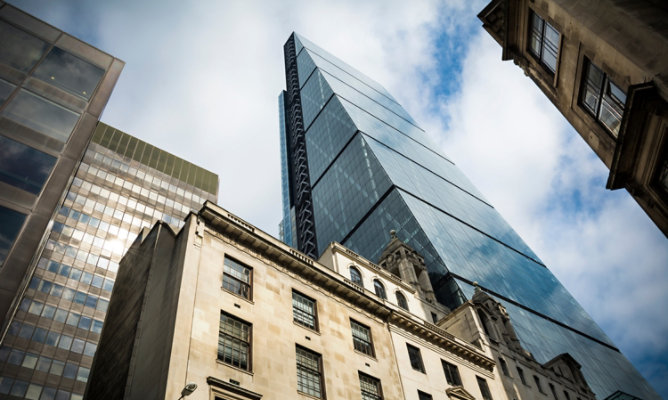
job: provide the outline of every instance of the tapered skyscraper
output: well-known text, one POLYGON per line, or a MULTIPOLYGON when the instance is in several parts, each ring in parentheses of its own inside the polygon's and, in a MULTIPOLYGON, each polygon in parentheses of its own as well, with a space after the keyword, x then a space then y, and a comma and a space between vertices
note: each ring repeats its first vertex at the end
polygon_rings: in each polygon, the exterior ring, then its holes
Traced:
POLYGON ((568 352, 582 365, 585 376, 600 399, 620 390, 647 399, 659 397, 656 393, 534 253, 451 161, 439 153, 427 135, 387 91, 380 85, 297 34, 293 34, 285 45, 286 90, 280 97, 281 136, 284 208, 281 235, 286 242, 315 258, 334 240, 372 260, 378 260, 389 238, 389 231, 394 228, 400 238, 423 255, 438 299, 453 309, 472 297, 474 281, 505 305, 523 344, 541 364, 560 354, 568 352))

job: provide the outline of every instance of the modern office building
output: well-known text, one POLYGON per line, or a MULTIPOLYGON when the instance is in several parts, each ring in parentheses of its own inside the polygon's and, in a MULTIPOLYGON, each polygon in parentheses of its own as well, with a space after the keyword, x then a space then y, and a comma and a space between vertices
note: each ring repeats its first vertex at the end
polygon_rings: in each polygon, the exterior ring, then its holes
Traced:
POLYGON ((176 399, 189 391, 188 400, 330 399, 485 400, 533 400, 550 391, 582 400, 595 400, 577 366, 568 355, 561 355, 545 365, 538 364, 517 342, 503 307, 478 289, 473 300, 452 311, 435 301, 422 257, 394 236, 386 247, 380 264, 374 264, 337 243, 330 244, 318 261, 311 259, 213 203, 207 202, 199 212, 190 214, 179 232, 163 222, 143 231, 121 261, 107 317, 86 391, 86 399, 176 399))
POLYGON ((606 187, 610 189, 625 188, 660 229, 668 236, 668 30, 664 22, 668 19, 668 8, 663 1, 646 0, 629 2, 614 0, 597 1, 557 0, 493 0, 478 15, 487 31, 502 47, 502 60, 511 60, 523 70, 555 105, 603 162, 610 171, 606 187))
POLYGON ((82 156, 124 64, 123 62, 5 3, 0 0, 0 221, 0 335, 4 332, 16 298, 25 282, 37 251, 43 243, 44 234, 56 208, 62 201, 75 169, 82 156))
POLYGON ((284 176, 288 176, 282 230, 293 233, 292 244, 310 256, 319 256, 331 242, 339 242, 371 261, 379 260, 391 229, 396 230, 399 238, 423 256, 437 299, 453 310, 474 295, 474 281, 507 310, 519 339, 540 363, 545 363, 562 353, 569 353, 582 367, 582 372, 597 397, 604 398, 618 390, 646 399, 657 399, 658 395, 535 254, 451 161, 439 153, 429 137, 382 86, 299 35, 293 34, 284 46, 287 89, 279 99, 283 110, 281 132, 285 142, 282 155, 284 176))
POLYGON ((218 180, 216 175, 103 123, 99 123, 80 163, 71 184, 48 229, 45 246, 36 259, 36 265, 27 286, 19 296, 20 300, 0 346, 0 396, 12 395, 18 398, 53 398, 78 399, 82 397, 103 324, 120 259, 143 227, 149 227, 158 219, 178 229, 189 212, 199 208, 203 202, 217 198, 218 180))

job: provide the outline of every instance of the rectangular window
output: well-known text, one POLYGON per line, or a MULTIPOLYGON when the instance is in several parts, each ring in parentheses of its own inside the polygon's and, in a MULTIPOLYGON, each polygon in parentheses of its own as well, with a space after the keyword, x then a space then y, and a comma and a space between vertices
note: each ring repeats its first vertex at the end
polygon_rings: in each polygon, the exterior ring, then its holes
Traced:
POLYGON ((461 386, 462 382, 456 365, 449 363, 443 360, 441 360, 447 383, 453 386, 461 386))
POLYGON ((322 381, 322 364, 321 355, 304 348, 297 345, 296 348, 296 353, 297 375, 298 391, 318 398, 324 398, 324 393, 322 381))
POLYGON ((360 382, 361 396, 362 400, 383 400, 382 389, 381 384, 379 380, 368 375, 358 372, 360 382))
POLYGON ((487 384, 486 380, 480 377, 476 376, 477 381, 481 392, 482 398, 485 400, 492 400, 492 398, 491 393, 487 384))
POLYGON ((502 371, 505 376, 510 376, 506 361, 504 359, 500 358, 499 359, 499 363, 501 367, 502 371))
POLYGON ((564 395, 566 399, 566 400, 570 400, 570 396, 568 392, 564 390, 564 395))
POLYGON ((560 33, 551 25, 532 11, 530 17, 529 51, 552 73, 556 73, 558 49, 559 50, 560 33))
POLYGON ((227 364, 249 371, 251 370, 250 354, 251 350, 251 339, 252 325, 222 311, 221 312, 219 331, 218 359, 227 364))
POLYGON ((432 396, 429 394, 423 392, 419 390, 418 391, 418 399, 421 400, 433 400, 432 396))
POLYGON ((558 400, 558 398, 554 385, 552 383, 548 383, 550 390, 554 399, 557 400, 558 400))
POLYGON ((375 357, 375 355, 370 328, 359 323, 351 319, 350 321, 354 346, 355 350, 359 351, 372 357, 375 357))
POLYGON ((251 290, 252 278, 252 269, 228 257, 225 257, 224 262, 223 284, 223 288, 242 297, 250 300, 252 296, 251 290))
POLYGON ((307 297, 293 290, 292 294, 293 314, 293 321, 306 327, 318 331, 317 318, 317 309, 315 300, 307 297))
POLYGON ((609 131, 613 136, 617 137, 621 123, 625 105, 626 95, 622 89, 611 81, 607 75, 600 69, 588 60, 585 59, 582 87, 580 93, 580 105, 587 111, 609 131))
POLYGON ((52 169, 56 162, 56 158, 33 148, 0 135, 0 181, 19 188, 36 195, 40 193, 51 172, 52 169))
POLYGON ((1 267, 9 253, 9 252, 23 225, 25 219, 25 215, 16 211, 0 206, 0 221, 3 221, 0 225, 0 245, 0 267, 1 267))
POLYGON ((407 348, 412 368, 416 370, 424 373, 425 369, 421 355, 420 349, 407 343, 407 348))
POLYGON ((540 382, 540 380, 538 376, 534 375, 533 378, 536 385, 540 393, 544 393, 542 386, 540 382))
POLYGON ((520 367, 517 367, 517 371, 522 383, 525 385, 527 385, 523 371, 520 367))

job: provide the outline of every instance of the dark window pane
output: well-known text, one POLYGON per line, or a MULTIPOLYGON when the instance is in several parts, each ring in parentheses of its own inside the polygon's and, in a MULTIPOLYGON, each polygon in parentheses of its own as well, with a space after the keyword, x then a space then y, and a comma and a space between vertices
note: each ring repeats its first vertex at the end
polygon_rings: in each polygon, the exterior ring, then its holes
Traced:
POLYGON ((382 391, 380 381, 377 379, 359 372, 359 376, 361 393, 362 400, 382 400, 382 391))
POLYGON ((56 161, 56 158, 25 145, 0 135, 0 181, 27 191, 34 194, 39 194, 51 171, 56 161))
POLYGON ((485 400, 492 400, 492 397, 486 381, 482 378, 476 376, 476 377, 482 397, 485 400))
POLYGON ((409 344, 407 344, 407 348, 412 368, 421 372, 425 372, 424 366, 419 348, 416 347, 409 344))
POLYGON ((386 294, 385 289, 383 285, 380 281, 376 280, 374 280, 374 289, 377 296, 383 299, 386 299, 386 294))
POLYGON ((351 267, 350 270, 351 281, 356 284, 363 286, 361 275, 359 271, 355 268, 351 267))
POLYGON ((316 305, 315 301, 299 293, 293 291, 292 295, 293 305, 293 321, 299 324, 312 329, 317 330, 316 315, 316 305))
MULTIPOLYGON (((25 215, 10 209, 0 206, 0 221, 3 221, 0 225, 0 267, 2 266, 22 226, 25 219, 25 215)), ((0 180, 3 174, 0 171, 0 180)), ((0 166, 3 162, 0 158, 0 166)), ((0 147, 0 154, 2 153, 2 149, 0 147)))
POLYGON ((48 44, 41 40, 0 20, 0 62, 22 71, 26 72, 32 68, 36 62, 40 59, 47 48, 48 44))
POLYGON ((373 357, 375 356, 370 329, 364 325, 360 324, 355 321, 351 320, 351 327, 353 339, 354 348, 356 350, 373 357))
POLYGON ((4 80, 0 79, 0 105, 6 100, 14 89, 15 87, 16 86, 4 80))
POLYGON ((54 47, 35 71, 34 76, 45 81, 86 99, 90 98, 105 70, 70 54, 58 47, 54 47))
POLYGON ((250 343, 251 325, 240 320, 228 314, 221 312, 219 332, 218 359, 226 363, 243 369, 250 370, 250 343))
POLYGON ((443 368, 446 378, 447 384, 455 386, 461 386, 462 382, 456 365, 452 364, 442 360, 442 364, 443 368))
POLYGON ((397 304, 400 307, 405 310, 408 310, 408 306, 407 301, 404 295, 400 292, 396 292, 397 304))
POLYGON ((46 135, 62 142, 66 142, 79 118, 78 114, 63 107, 42 97, 25 90, 21 89, 17 96, 9 103, 3 112, 2 115, 28 128, 46 135))
POLYGON ((321 368, 321 356, 318 354, 306 349, 300 347, 296 347, 296 359, 297 369, 298 391, 318 398, 322 398, 322 382, 321 377, 322 373, 321 368))

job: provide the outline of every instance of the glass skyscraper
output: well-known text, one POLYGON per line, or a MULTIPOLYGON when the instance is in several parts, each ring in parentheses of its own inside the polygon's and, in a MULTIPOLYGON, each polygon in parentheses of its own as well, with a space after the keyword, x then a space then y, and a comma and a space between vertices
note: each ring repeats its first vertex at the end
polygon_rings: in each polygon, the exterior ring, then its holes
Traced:
POLYGON ((97 345, 120 260, 142 228, 152 226, 156 220, 163 220, 178 230, 188 212, 198 210, 205 200, 217 201, 218 179, 216 175, 103 123, 99 123, 89 144, 63 201, 52 221, 44 249, 38 257, 35 270, 19 303, 0 348, 0 397, 10 395, 32 399, 81 399, 97 345))
POLYGON ((281 225, 281 236, 286 242, 313 257, 318 257, 330 242, 337 241, 371 260, 378 260, 389 239, 389 231, 395 228, 399 237, 423 256, 439 300, 453 309, 472 297, 474 281, 506 307, 524 347, 530 350, 537 361, 543 363, 562 353, 569 353, 581 364, 586 380, 600 399, 620 390, 647 399, 659 398, 656 393, 612 342, 494 208, 449 159, 439 153, 426 133, 382 86, 299 35, 293 34, 285 45, 286 89, 279 98, 280 108, 284 216, 281 225))

